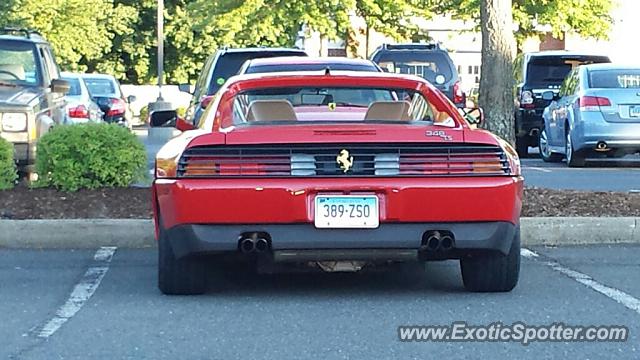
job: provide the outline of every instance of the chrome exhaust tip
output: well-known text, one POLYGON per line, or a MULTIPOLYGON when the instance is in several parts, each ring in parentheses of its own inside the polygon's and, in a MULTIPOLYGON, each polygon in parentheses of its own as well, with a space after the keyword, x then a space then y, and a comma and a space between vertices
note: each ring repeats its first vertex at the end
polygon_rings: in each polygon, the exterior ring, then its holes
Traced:
POLYGON ((609 148, 607 143, 603 141, 601 141, 596 144, 596 151, 601 151, 599 152, 608 151, 612 149, 610 148, 609 148))
POLYGON ((269 241, 263 238, 257 238, 259 239, 255 240, 255 250, 258 252, 264 252, 269 250, 269 241))
POLYGON ((250 238, 245 238, 240 241, 239 249, 240 248, 241 253, 251 253, 255 251, 256 249, 256 243, 254 239, 250 238))

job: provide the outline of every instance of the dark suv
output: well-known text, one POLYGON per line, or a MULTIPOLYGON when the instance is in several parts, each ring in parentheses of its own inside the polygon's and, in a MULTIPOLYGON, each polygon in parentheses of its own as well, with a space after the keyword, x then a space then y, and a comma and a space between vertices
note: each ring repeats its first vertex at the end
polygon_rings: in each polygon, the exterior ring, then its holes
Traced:
MULTIPOLYGON (((217 92, 229 77, 236 75, 244 63, 248 60, 259 58, 289 56, 307 56, 306 52, 300 49, 278 48, 225 48, 217 51, 208 58, 195 85, 195 89, 192 94, 193 96, 185 117, 187 121, 197 126, 199 119, 217 92)), ((190 92, 190 84, 182 84, 179 89, 184 92, 190 92)))
POLYGON ((371 59, 381 67, 385 72, 417 75, 429 81, 441 91, 458 107, 465 107, 466 97, 462 90, 457 69, 447 51, 439 46, 439 44, 426 44, 414 43, 412 44, 397 44, 393 45, 385 44, 377 48, 371 56, 371 59))
POLYGON ((542 99, 542 93, 550 90, 557 94, 562 83, 568 73, 574 68, 580 65, 594 63, 607 63, 611 60, 606 56, 564 51, 543 51, 522 54, 517 57, 514 64, 514 77, 516 85, 515 98, 516 109, 515 116, 516 145, 518 154, 522 157, 527 157, 529 148, 538 146, 540 129, 543 125, 542 113, 551 101, 542 99))
POLYGON ((14 155, 21 171, 32 172, 32 166, 35 161, 36 142, 55 124, 61 124, 65 118, 65 104, 64 95, 69 89, 69 83, 60 79, 60 73, 49 43, 36 32, 24 29, 6 28, 0 28, 0 137, 14 144, 14 155))

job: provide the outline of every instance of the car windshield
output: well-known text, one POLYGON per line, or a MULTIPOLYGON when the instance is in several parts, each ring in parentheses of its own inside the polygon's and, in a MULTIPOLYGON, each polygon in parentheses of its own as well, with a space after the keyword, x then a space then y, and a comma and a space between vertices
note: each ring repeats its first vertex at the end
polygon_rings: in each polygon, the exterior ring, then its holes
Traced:
POLYGON ((367 65, 363 64, 328 63, 308 63, 304 64, 285 64, 263 65, 252 65, 247 68, 246 72, 247 74, 256 73, 280 72, 295 71, 319 71, 328 69, 339 71, 371 71, 376 72, 379 70, 372 64, 367 65))
POLYGON ((393 73, 417 75, 435 84, 436 77, 440 75, 444 76, 445 82, 451 81, 453 74, 451 63, 447 55, 441 52, 407 51, 398 51, 394 52, 384 53, 377 61, 378 65, 384 70, 393 73))
POLYGON ((589 87, 594 88, 640 88, 640 69, 616 70, 613 69, 609 70, 589 71, 589 87))
POLYGON ((67 93, 66 95, 69 96, 77 96, 81 95, 81 90, 80 79, 76 78, 63 77, 63 80, 65 80, 69 83, 70 87, 70 89, 67 93))
POLYGON ((269 88, 248 91, 235 96, 233 107, 234 124, 246 124, 250 125, 273 124, 344 122, 424 122, 453 125, 453 120, 445 110, 440 111, 420 93, 414 90, 362 87, 286 87, 284 88, 269 88))
POLYGON ((10 83, 18 85, 36 85, 40 83, 41 75, 38 69, 37 51, 34 45, 30 43, 21 41, 16 41, 0 40, 0 83, 10 83))
POLYGON ((85 83, 92 97, 93 96, 111 96, 120 97, 120 95, 115 84, 112 80, 100 78, 85 78, 85 83))
POLYGON ((215 94, 230 76, 236 75, 246 61, 251 59, 272 57, 293 56, 305 56, 305 52, 294 50, 288 51, 284 50, 280 51, 268 51, 230 52, 225 53, 221 55, 215 65, 212 77, 210 81, 208 94, 215 94))

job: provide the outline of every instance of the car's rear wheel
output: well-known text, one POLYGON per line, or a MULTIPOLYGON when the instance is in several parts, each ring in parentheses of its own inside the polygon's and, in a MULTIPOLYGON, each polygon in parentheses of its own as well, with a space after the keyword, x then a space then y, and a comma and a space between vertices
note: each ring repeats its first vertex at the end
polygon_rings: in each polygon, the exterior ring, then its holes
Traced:
POLYGON ((562 159, 562 155, 557 153, 553 153, 548 142, 548 138, 546 133, 546 129, 543 128, 540 132, 539 139, 539 152, 541 157, 543 161, 548 162, 560 162, 562 159))
POLYGON ((158 250, 159 248, 158 269, 158 286, 162 293, 170 295, 193 295, 205 293, 206 288, 206 267, 201 259, 187 257, 179 259, 175 256, 165 230, 160 231, 158 250))
POLYGON ((507 292, 512 290, 517 284, 519 276, 520 264, 520 233, 519 228, 514 236, 510 250, 507 255, 500 253, 491 253, 472 255, 465 257, 460 260, 461 271, 464 285, 467 290, 475 292, 507 292))
POLYGON ((566 140, 565 142, 566 150, 565 152, 566 162, 569 167, 581 167, 585 166, 585 159, 581 155, 576 152, 574 148, 570 129, 566 130, 566 140))

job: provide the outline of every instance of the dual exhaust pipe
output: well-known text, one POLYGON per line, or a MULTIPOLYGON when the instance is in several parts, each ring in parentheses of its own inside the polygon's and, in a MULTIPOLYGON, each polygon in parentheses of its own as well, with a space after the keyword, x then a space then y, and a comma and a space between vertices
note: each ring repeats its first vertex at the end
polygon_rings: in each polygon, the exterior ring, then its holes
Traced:
POLYGON ((264 237, 258 236, 258 234, 253 234, 250 236, 241 238, 239 241, 239 248, 240 252, 245 254, 254 253, 261 253, 266 252, 270 250, 270 242, 264 237))
POLYGON ((453 249, 455 241, 453 234, 447 231, 436 231, 438 230, 426 232, 423 236, 423 239, 421 249, 422 251, 433 252, 445 252, 453 249))

